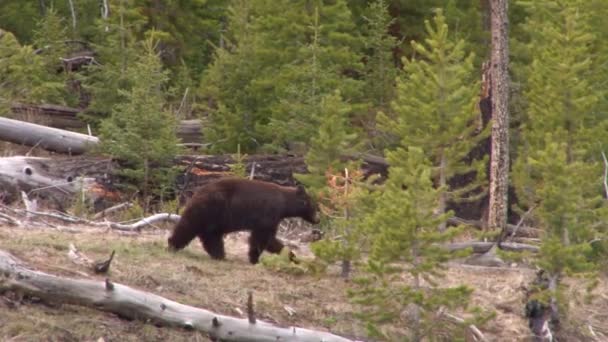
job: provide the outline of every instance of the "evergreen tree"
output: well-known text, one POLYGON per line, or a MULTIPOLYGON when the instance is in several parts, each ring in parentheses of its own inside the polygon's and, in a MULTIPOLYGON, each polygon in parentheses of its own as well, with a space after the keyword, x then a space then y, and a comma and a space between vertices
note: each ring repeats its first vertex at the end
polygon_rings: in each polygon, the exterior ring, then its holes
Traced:
POLYGON ((344 1, 281 1, 236 2, 230 9, 229 26, 230 30, 224 47, 219 47, 214 61, 203 77, 202 94, 217 101, 217 105, 210 110, 209 118, 213 127, 208 134, 222 140, 216 150, 231 149, 238 143, 246 151, 263 146, 276 150, 291 141, 307 142, 314 132, 314 116, 318 113, 321 97, 339 88, 346 99, 351 99, 359 90, 358 82, 345 74, 359 67, 358 56, 350 51, 357 40, 353 35, 356 30, 344 1))
POLYGON ((484 194, 481 190, 485 182, 485 162, 481 159, 468 164, 463 160, 472 149, 488 133, 475 134, 477 117, 476 105, 478 89, 473 66, 473 54, 465 55, 465 44, 463 40, 454 41, 448 33, 448 29, 443 13, 439 10, 432 23, 426 22, 428 37, 424 44, 413 42, 412 44, 419 57, 416 59, 404 60, 405 75, 397 81, 397 97, 393 105, 394 117, 380 113, 378 119, 379 128, 395 136, 401 146, 419 146, 424 149, 437 171, 434 177, 442 191, 438 205, 439 213, 445 213, 447 200, 457 201, 472 200, 484 194), (477 180, 461 188, 447 187, 448 182, 454 177, 476 171, 477 180))
POLYGON ((308 144, 310 138, 317 132, 320 104, 325 95, 331 94, 335 89, 340 90, 341 96, 353 106, 353 112, 358 111, 362 100, 362 82, 350 75, 361 74, 362 68, 360 61, 360 40, 349 11, 345 1, 326 2, 318 1, 312 4, 300 24, 304 35, 299 37, 304 46, 295 50, 294 61, 284 65, 275 77, 277 83, 276 92, 278 100, 271 108, 272 116, 265 135, 271 137, 274 146, 284 146, 292 142, 308 144))
POLYGON ((342 157, 345 153, 357 151, 357 134, 352 132, 348 124, 348 117, 353 108, 344 102, 339 91, 335 91, 334 94, 328 95, 321 100, 320 111, 316 118, 319 125, 318 132, 311 140, 310 147, 305 157, 309 173, 297 176, 312 192, 328 218, 326 224, 328 228, 323 241, 316 243, 313 247, 313 252, 325 262, 330 263, 337 261, 343 261, 343 276, 347 277, 350 270, 350 262, 358 257, 358 246, 359 238, 358 233, 354 228, 354 223, 357 190, 355 184, 359 179, 357 162, 345 162, 342 157))
POLYGON ((257 42, 257 38, 251 28, 251 24, 253 12, 253 3, 245 0, 234 0, 228 10, 228 23, 230 31, 228 35, 224 37, 224 46, 219 46, 215 52, 214 60, 204 74, 202 79, 200 92, 202 97, 216 102, 212 108, 208 108, 208 124, 205 128, 204 135, 213 142, 212 151, 229 151, 238 145, 245 151, 250 151, 256 146, 260 136, 254 131, 256 122, 261 120, 256 110, 258 106, 258 100, 251 90, 251 84, 254 78, 263 71, 263 66, 258 64, 255 53, 257 42))
POLYGON ((127 75, 126 71, 130 64, 134 62, 138 53, 136 46, 139 34, 147 22, 147 18, 141 14, 141 8, 136 6, 138 0, 122 0, 112 7, 112 15, 106 20, 101 19, 97 20, 93 38, 98 63, 89 64, 84 71, 78 75, 83 85, 84 90, 91 95, 91 101, 85 111, 81 116, 86 122, 92 124, 93 128, 97 128, 101 121, 111 114, 114 107, 126 99, 119 94, 119 89, 127 89, 131 86, 130 79, 127 75))
POLYGON ((369 4, 364 18, 367 24, 367 28, 365 40, 366 55, 366 70, 365 93, 372 103, 372 108, 385 109, 393 98, 395 79, 398 71, 393 60, 393 51, 398 45, 397 39, 389 34, 389 28, 394 23, 394 19, 390 17, 388 10, 388 6, 384 0, 378 0, 369 4))
POLYGON ((356 119, 360 122, 375 148, 381 151, 385 148, 384 136, 377 131, 376 124, 376 116, 379 111, 386 112, 390 111, 390 104, 394 97, 396 88, 395 80, 399 71, 395 62, 394 52, 399 46, 398 40, 389 34, 389 30, 396 20, 389 15, 387 2, 383 0, 377 0, 369 4, 364 14, 365 27, 363 39, 365 50, 364 49, 365 67, 364 72, 363 99, 367 108, 363 109, 356 119))
POLYGON ((158 54, 155 50, 156 44, 152 38, 144 41, 142 53, 136 59, 126 70, 125 77, 129 80, 130 88, 119 89, 119 95, 125 98, 120 104, 115 106, 110 117, 102 122, 101 129, 102 146, 105 151, 123 162, 124 167, 121 171, 123 175, 141 190, 145 199, 154 192, 164 191, 173 182, 172 167, 172 158, 178 153, 178 140, 175 135, 176 123, 175 117, 165 109, 165 100, 164 87, 167 81, 167 72, 163 70, 158 54))
POLYGON ((0 108, 0 113, 9 113, 11 102, 21 102, 34 104, 47 103, 54 103, 63 104, 66 95, 65 85, 61 78, 54 74, 49 74, 45 61, 42 56, 36 53, 32 46, 21 46, 15 37, 12 33, 0 30, 0 108))
MULTIPOLYGON (((587 274, 597 269, 597 262, 604 258, 607 250, 602 241, 608 231, 606 223, 607 208, 603 197, 601 152, 606 140, 602 133, 606 128, 605 115, 599 111, 599 101, 603 95, 601 86, 594 76, 598 56, 590 50, 599 43, 591 28, 591 11, 584 10, 589 3, 582 1, 545 0, 536 2, 520 2, 529 15, 524 27, 528 41, 524 42, 529 47, 534 47, 529 55, 529 66, 516 65, 518 73, 530 75, 525 82, 526 120, 522 128, 522 143, 518 151, 519 156, 514 166, 513 177, 520 203, 524 207, 536 206, 533 217, 535 224, 545 229, 546 233, 537 262, 553 278, 559 280, 563 275, 577 273, 587 274)), ((555 304, 561 292, 559 287, 540 292, 541 300, 546 304, 555 304)))
POLYGON ((438 286, 442 273, 443 265, 450 257, 449 252, 437 245, 452 239, 459 233, 459 229, 451 229, 443 233, 437 231, 436 227, 450 216, 449 212, 438 216, 433 212, 437 202, 444 189, 434 187, 432 180, 432 166, 422 149, 411 147, 407 149, 401 148, 386 154, 390 165, 389 176, 382 191, 375 200, 375 209, 367 214, 361 221, 363 233, 371 243, 371 251, 362 278, 357 280, 358 287, 352 291, 354 301, 364 306, 365 314, 361 316, 367 323, 368 330, 373 337, 391 341, 407 339, 413 341, 421 341, 423 337, 429 337, 442 332, 435 324, 436 311, 442 306, 450 308, 466 305, 471 291, 464 286, 449 288, 438 286), (383 326, 403 317, 404 310, 409 312, 407 325, 410 329, 408 336, 403 336, 403 332, 383 326))

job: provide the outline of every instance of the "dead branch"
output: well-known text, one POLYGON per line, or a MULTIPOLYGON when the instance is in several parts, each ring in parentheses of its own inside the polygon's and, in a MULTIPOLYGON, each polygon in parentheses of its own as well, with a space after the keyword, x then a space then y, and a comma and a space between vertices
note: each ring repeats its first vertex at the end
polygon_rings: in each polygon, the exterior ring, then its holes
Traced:
MULTIPOLYGON (((485 253, 491 249, 495 244, 494 242, 489 242, 474 241, 470 242, 464 242, 452 243, 441 246, 451 252, 452 252, 468 248, 472 248, 474 253, 485 253)), ((516 243, 502 243, 502 249, 510 251, 519 252, 525 251, 537 253, 540 249, 540 247, 531 245, 516 243)))
POLYGON ((19 260, 7 252, 0 250, 0 283, 4 289, 16 291, 54 302, 67 303, 95 308, 104 311, 111 312, 130 319, 136 319, 161 325, 185 328, 206 333, 217 339, 225 341, 302 341, 353 342, 351 340, 325 332, 293 327, 284 328, 259 320, 252 324, 246 319, 240 319, 215 313, 207 310, 182 304, 157 295, 112 282, 107 278, 105 282, 92 280, 61 277, 29 269, 19 260))
POLYGON ((97 213, 93 216, 93 219, 96 220, 103 218, 107 215, 114 212, 130 208, 134 205, 130 202, 124 202, 103 210, 97 213))
MULTIPOLYGON (((469 220, 457 217, 452 217, 447 220, 448 224, 457 225, 466 225, 474 227, 481 229, 483 228, 483 223, 479 220, 469 220)), ((520 226, 517 231, 528 237, 536 237, 542 234, 542 230, 537 228, 532 227, 520 226)), ((505 233, 512 235, 516 230, 516 225, 507 224, 505 233)))
POLYGON ((4 220, 5 221, 9 224, 15 226, 22 226, 22 222, 17 219, 13 217, 3 213, 0 213, 0 219, 4 220))
POLYGON ((157 222, 169 221, 170 222, 176 223, 180 220, 180 215, 169 213, 158 213, 131 224, 110 223, 109 226, 113 229, 127 231, 140 231, 143 227, 148 225, 152 225, 157 222))
MULTIPOLYGON (((469 324, 467 327, 472 335, 474 341, 479 342, 483 342, 487 341, 487 340, 481 331, 473 324, 469 324)), ((450 313, 446 312, 444 308, 442 308, 438 311, 439 315, 444 317, 457 324, 463 325, 467 323, 463 318, 456 316, 450 313)))

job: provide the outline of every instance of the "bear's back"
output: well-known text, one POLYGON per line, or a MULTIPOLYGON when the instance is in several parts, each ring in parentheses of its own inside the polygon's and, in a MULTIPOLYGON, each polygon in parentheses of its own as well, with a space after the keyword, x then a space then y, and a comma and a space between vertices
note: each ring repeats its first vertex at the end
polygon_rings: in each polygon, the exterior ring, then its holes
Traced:
POLYGON ((276 184, 262 181, 233 178, 224 178, 203 186, 196 192, 191 201, 191 207, 205 215, 207 221, 213 216, 213 221, 225 224, 234 228, 262 224, 266 223, 270 225, 277 223, 283 217, 285 202, 285 194, 295 191, 287 187, 283 187, 276 184))

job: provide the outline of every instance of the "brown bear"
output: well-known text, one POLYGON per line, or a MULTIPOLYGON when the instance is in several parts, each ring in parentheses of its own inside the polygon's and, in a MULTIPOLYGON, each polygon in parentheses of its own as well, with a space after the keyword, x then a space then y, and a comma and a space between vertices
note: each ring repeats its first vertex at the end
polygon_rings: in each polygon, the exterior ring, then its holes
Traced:
POLYGON ((183 249, 196 237, 200 239, 206 252, 214 259, 225 259, 225 254, 223 238, 226 234, 238 231, 250 231, 249 244, 249 259, 252 264, 256 264, 259 260, 261 253, 265 250, 272 253, 280 253, 284 245, 276 236, 278 225, 283 218, 292 217, 299 217, 313 224, 319 223, 319 219, 316 206, 311 198, 301 186, 293 187, 286 187, 267 182, 233 178, 223 178, 199 188, 188 202, 179 222, 168 239, 169 249, 175 251, 183 249))

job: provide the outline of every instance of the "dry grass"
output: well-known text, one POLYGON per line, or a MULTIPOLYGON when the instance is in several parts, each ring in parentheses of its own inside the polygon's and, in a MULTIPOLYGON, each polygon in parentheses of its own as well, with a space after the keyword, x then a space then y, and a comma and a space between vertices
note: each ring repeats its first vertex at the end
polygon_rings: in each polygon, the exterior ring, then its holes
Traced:
MULTIPOLYGON (((161 230, 130 236, 93 228, 79 227, 81 231, 77 233, 46 228, 18 228, 0 227, 0 248, 9 251, 35 268, 46 272, 72 277, 82 277, 85 272, 88 277, 95 278, 88 270, 71 262, 67 255, 69 243, 73 243, 91 259, 105 259, 113 249, 117 252, 109 277, 114 281, 152 292, 183 303, 234 316, 243 316, 248 289, 253 291, 258 318, 284 325, 294 325, 325 330, 351 337, 364 337, 364 328, 353 318, 357 308, 349 304, 345 293, 348 285, 334 274, 318 277, 307 275, 299 276, 272 272, 260 266, 251 266, 247 261, 246 234, 241 234, 227 237, 228 260, 220 262, 209 259, 196 240, 184 251, 175 254, 165 251, 166 232, 161 230), (290 315, 285 307, 293 308, 296 314, 290 315)), ((10 297, 0 297, 0 341, 95 341, 101 337, 108 341, 208 341, 204 335, 171 328, 161 328, 135 321, 125 321, 111 314, 71 305, 52 305, 25 301, 14 306, 10 297)), ((488 338, 494 341, 524 341, 528 333, 527 323, 522 315, 524 303, 522 285, 530 282, 534 275, 531 269, 497 269, 451 265, 448 270, 445 285, 467 284, 475 289, 472 304, 495 311, 498 317, 481 328, 488 338)), ((598 295, 590 302, 583 300, 572 307, 570 316, 582 327, 589 325, 599 337, 608 330, 606 281, 594 292, 598 295)), ((297 255, 310 255, 308 250, 304 245, 297 255)), ((583 291, 574 285, 572 291, 583 291)))

